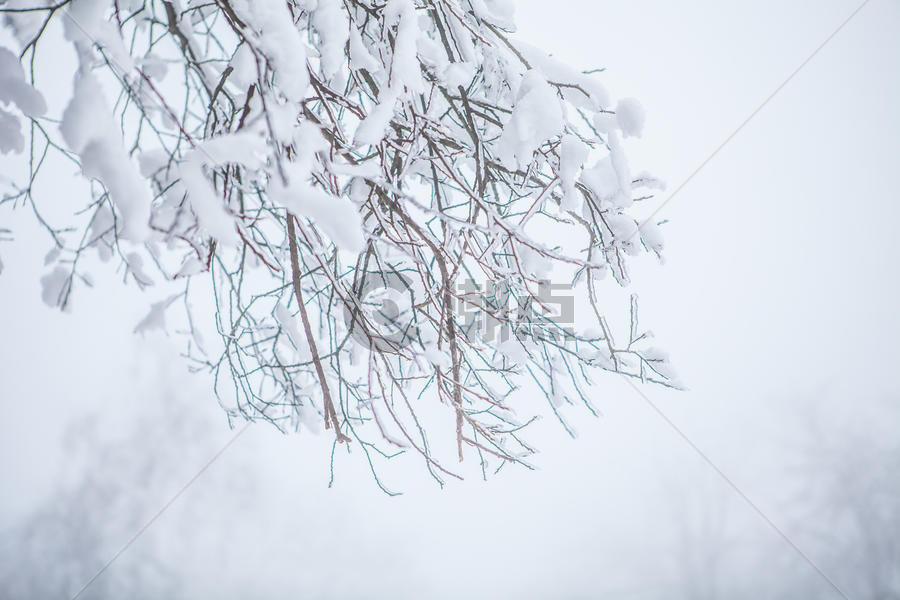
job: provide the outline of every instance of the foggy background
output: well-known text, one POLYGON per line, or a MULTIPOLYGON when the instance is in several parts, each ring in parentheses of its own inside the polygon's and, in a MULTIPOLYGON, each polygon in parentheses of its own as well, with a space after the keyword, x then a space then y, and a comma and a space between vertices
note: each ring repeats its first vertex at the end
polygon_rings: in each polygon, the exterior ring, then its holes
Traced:
MULTIPOLYGON (((538 470, 506 469, 494 479, 452 482, 442 490, 417 467, 385 472, 386 485, 405 493, 391 499, 377 488, 361 455, 338 451, 331 480, 329 436, 283 435, 266 424, 253 424, 86 591, 83 598, 383 598, 841 598, 826 577, 852 598, 900 598, 900 432, 898 243, 900 126, 900 2, 872 0, 664 207, 665 265, 647 259, 633 265, 632 289, 640 295, 642 324, 652 328, 689 391, 641 388, 665 418, 620 378, 609 374, 591 391, 603 417, 570 411, 579 435, 574 441, 549 418, 534 427, 538 470)), ((39 300, 46 240, 31 214, 22 209, 1 226, 15 231, 15 242, 0 244, 0 407, 0 598, 71 597, 235 435, 210 392, 207 376, 188 374, 177 335, 130 333, 163 290, 139 293, 110 269, 94 268, 95 286, 77 290, 70 315, 51 310, 39 300)), ((649 170, 669 184, 665 199, 860 5, 856 2, 573 1, 516 1, 520 37, 581 69, 606 67, 603 79, 614 95, 640 98, 649 117, 642 139, 626 142, 632 170, 649 170)), ((82 189, 68 167, 53 184, 60 201, 82 189)), ((60 103, 69 98, 73 57, 60 57, 60 103)))

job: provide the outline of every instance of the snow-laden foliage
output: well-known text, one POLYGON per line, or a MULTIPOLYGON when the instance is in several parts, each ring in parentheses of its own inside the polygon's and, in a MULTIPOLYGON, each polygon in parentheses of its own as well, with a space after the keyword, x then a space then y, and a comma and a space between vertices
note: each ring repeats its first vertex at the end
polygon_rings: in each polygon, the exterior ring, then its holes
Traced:
POLYGON ((43 301, 65 308, 87 274, 86 254, 121 261, 130 277, 143 288, 161 280, 185 280, 185 296, 165 296, 136 328, 138 332, 166 327, 166 314, 187 309, 190 360, 214 374, 216 394, 230 415, 271 421, 283 428, 326 426, 340 442, 359 446, 371 460, 404 452, 419 453, 435 479, 457 475, 441 458, 473 454, 485 472, 509 463, 526 463, 533 450, 521 436, 536 411, 516 390, 525 387, 542 391, 562 423, 567 404, 590 404, 592 377, 604 371, 675 386, 665 357, 637 327, 635 300, 626 318, 627 340, 615 340, 602 310, 603 278, 626 286, 630 257, 663 250, 657 224, 638 222, 632 208, 660 185, 653 177, 631 175, 621 138, 640 135, 645 114, 635 99, 612 100, 601 82, 602 72, 580 72, 514 39, 511 0, 65 0, 53 2, 9 0, 0 9, 21 50, 0 49, 0 151, 19 152, 26 148, 19 113, 31 122, 30 180, 2 200, 5 205, 30 205, 55 242, 43 280, 43 301), (79 227, 56 227, 42 218, 34 188, 46 152, 63 152, 92 182, 93 196, 79 204, 79 227), (55 20, 78 59, 72 94, 58 122, 43 117, 41 45, 55 20), (220 343, 201 338, 191 311, 207 288, 214 297, 220 343), (592 308, 592 325, 558 318, 581 298, 592 308), (571 283, 562 300, 548 281, 550 273, 571 283))

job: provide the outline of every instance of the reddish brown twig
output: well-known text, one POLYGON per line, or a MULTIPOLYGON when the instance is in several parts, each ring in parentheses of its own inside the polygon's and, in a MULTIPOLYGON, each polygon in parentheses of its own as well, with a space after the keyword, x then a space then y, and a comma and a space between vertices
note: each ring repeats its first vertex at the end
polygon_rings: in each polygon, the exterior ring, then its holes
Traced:
POLYGON ((287 227, 292 274, 293 288, 300 312, 305 334, 322 391, 325 415, 325 424, 327 429, 333 426, 339 442, 349 442, 350 438, 344 435, 341 431, 325 374, 318 352, 303 298, 301 286, 301 274, 299 262, 299 255, 296 240, 296 230, 294 224, 294 216, 288 211, 287 216, 287 227))

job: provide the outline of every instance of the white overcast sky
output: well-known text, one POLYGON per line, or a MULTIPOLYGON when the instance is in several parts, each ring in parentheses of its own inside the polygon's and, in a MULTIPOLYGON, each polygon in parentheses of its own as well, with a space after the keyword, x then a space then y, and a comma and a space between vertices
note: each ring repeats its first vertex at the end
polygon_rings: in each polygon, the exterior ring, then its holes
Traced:
MULTIPOLYGON (((872 0, 665 206, 666 264, 645 260, 632 273, 645 325, 651 327, 690 391, 644 390, 675 424, 775 522, 786 519, 779 497, 778 466, 809 421, 839 424, 883 398, 900 403, 896 369, 900 361, 898 258, 900 114, 900 2, 872 0)), ((394 499, 380 493, 358 461, 339 461, 335 488, 328 490, 328 440, 280 435, 261 424, 252 427, 211 469, 210 483, 252 472, 252 485, 240 491, 241 501, 208 509, 219 516, 196 519, 196 545, 226 559, 185 558, 201 589, 235 593, 243 558, 271 581, 267 597, 389 596, 429 597, 490 596, 640 597, 643 582, 680 567, 672 536, 694 506, 728 506, 728 516, 750 537, 772 543, 773 553, 788 561, 794 552, 745 506, 683 439, 624 382, 611 377, 595 391, 604 417, 577 416, 578 439, 570 441, 554 423, 542 423, 537 472, 511 471, 487 482, 469 481, 440 490, 416 473, 391 483, 407 493, 394 499)), ((726 2, 699 1, 522 0, 516 3, 521 37, 582 69, 606 67, 604 78, 614 97, 636 96, 648 112, 643 139, 627 141, 631 169, 651 171, 675 190, 860 5, 855 0, 726 2)), ((101 409, 122 427, 166 386, 176 391, 178 406, 211 416, 217 426, 212 451, 232 436, 203 380, 187 381, 176 340, 130 334, 151 300, 120 284, 114 274, 97 273, 97 286, 77 296, 71 314, 56 314, 40 302, 39 277, 47 242, 23 209, 13 220, 16 242, 0 244, 0 404, 0 529, 12 525, 52 491, 66 463, 60 437, 70 421, 101 409)), ((154 541, 176 552, 183 536, 178 515, 207 513, 203 477, 155 525, 154 541)), ((140 500, 149 517, 177 488, 149 490, 140 500)), ((59 173, 59 202, 65 202, 69 173, 59 173)), ((194 467, 177 462, 171 466, 186 481, 194 467)))

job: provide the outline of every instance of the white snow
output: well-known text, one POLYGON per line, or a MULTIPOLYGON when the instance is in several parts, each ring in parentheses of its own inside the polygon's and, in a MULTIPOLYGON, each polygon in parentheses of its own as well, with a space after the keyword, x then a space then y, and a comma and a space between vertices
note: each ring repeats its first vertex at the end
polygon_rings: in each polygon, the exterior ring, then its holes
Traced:
POLYGON ((25 140, 22 134, 19 120, 15 115, 0 108, 0 153, 4 154, 9 153, 21 153, 24 149, 25 140))
POLYGON ((135 333, 144 334, 150 331, 157 330, 165 331, 166 326, 165 313, 166 309, 176 300, 183 295, 179 293, 171 296, 161 301, 152 304, 149 312, 135 327, 133 331, 135 333))
POLYGON ((352 252, 361 252, 365 246, 361 217, 354 206, 347 197, 332 195, 320 188, 312 186, 308 181, 305 169, 291 169, 288 186, 284 186, 277 179, 270 185, 269 196, 276 203, 284 207, 299 217, 305 217, 309 219, 339 247, 352 252))
POLYGON ((268 149, 264 138, 259 134, 251 130, 244 130, 240 132, 221 135, 207 140, 197 145, 194 151, 203 163, 212 166, 222 166, 228 164, 239 164, 251 169, 262 167, 268 149))
POLYGON ((225 203, 206 175, 205 168, 213 168, 233 163, 241 164, 252 168, 260 166, 266 149, 265 140, 254 132, 244 131, 237 133, 223 135, 206 141, 187 153, 178 166, 178 172, 191 206, 201 226, 221 243, 235 246, 239 241, 234 220, 225 203))
POLYGON ((417 53, 417 39, 420 34, 415 11, 415 6, 412 0, 390 0, 384 9, 385 26, 390 28, 396 21, 397 29, 390 71, 390 87, 401 89, 403 85, 412 92, 417 93, 423 91, 425 86, 421 74, 417 53))
POLYGON ((599 112, 594 115, 592 120, 594 127, 599 133, 606 134, 613 132, 619 125, 615 115, 608 112, 599 112))
POLYGON ((423 345, 423 353, 426 359, 434 366, 445 371, 451 368, 452 364, 452 360, 448 353, 440 350, 435 343, 423 345))
MULTIPOLYGON (((5 104, 17 107, 22 113, 31 118, 41 117, 47 110, 46 102, 41 94, 26 80, 24 72, 15 54, 4 47, 0 47, 0 104, 5 104)), ((0 107, 0 153, 22 153, 25 141, 21 131, 21 125, 18 117, 8 110, 0 107)))
POLYGON ((120 236, 136 242, 143 242, 148 236, 152 197, 146 181, 140 175, 137 165, 125 152, 120 142, 101 138, 96 138, 87 144, 80 153, 83 171, 86 176, 99 179, 107 190, 120 216, 121 227, 120 236))
POLYGON ((296 27, 286 3, 282 0, 243 0, 233 3, 242 15, 259 33, 256 43, 257 47, 271 60, 275 74, 275 83, 288 99, 294 102, 299 102, 304 98, 309 86, 309 76, 306 63, 307 49, 304 39, 304 33, 296 27))
POLYGON ((98 44, 103 50, 113 68, 119 76, 126 76, 134 70, 134 62, 123 41, 116 26, 106 17, 110 8, 109 3, 101 0, 73 0, 66 5, 66 17, 63 21, 65 37, 74 44, 82 67, 90 66, 94 60, 93 47, 98 44))
POLYGON ((360 124, 355 133, 354 142, 358 145, 377 145, 382 141, 391 120, 394 116, 395 105, 398 99, 398 94, 396 90, 389 89, 382 93, 378 103, 360 124))
POLYGON ((664 250, 664 240, 660 226, 656 223, 650 222, 646 222, 639 227, 641 239, 646 246, 658 255, 664 250))
POLYGON ((246 91, 251 84, 258 79, 258 71, 255 57, 249 44, 245 43, 240 45, 233 55, 229 64, 232 68, 232 72, 228 79, 229 84, 242 93, 246 91))
POLYGON ((147 181, 142 177, 136 164, 123 148, 121 135, 107 116, 110 112, 98 82, 90 73, 80 72, 76 77, 73 96, 64 112, 60 129, 67 146, 80 157, 83 171, 86 176, 98 179, 108 191, 111 199, 119 214, 119 228, 121 236, 136 242, 141 242, 148 238, 152 196, 147 181))
POLYGON ((61 306, 71 283, 70 276, 70 270, 58 264, 50 273, 43 276, 40 281, 42 289, 41 296, 43 302, 47 305, 54 308, 61 306))
POLYGON ((581 208, 582 198, 575 188, 576 179, 588 157, 588 147, 574 135, 569 134, 562 137, 559 152, 560 157, 559 168, 559 175, 563 189, 562 206, 563 210, 577 211, 581 208))
POLYGON ((210 235, 215 238, 221 243, 232 246, 239 242, 239 238, 233 218, 226 208, 224 203, 205 175, 202 158, 197 153, 191 153, 188 157, 179 164, 178 171, 180 180, 187 194, 187 198, 200 226, 210 235))
POLYGON ((518 50, 526 59, 532 68, 540 72, 548 81, 565 85, 560 89, 566 100, 577 106, 593 110, 597 110, 609 107, 611 103, 609 94, 604 85, 599 82, 595 76, 587 75, 556 59, 543 50, 516 39, 515 45, 518 50))
POLYGON ((646 171, 641 171, 635 178, 634 183, 634 187, 640 187, 653 190, 662 191, 666 190, 666 184, 665 182, 646 171))
POLYGON ((628 255, 635 255, 639 253, 639 246, 637 242, 638 226, 634 219, 624 214, 611 213, 606 216, 605 220, 612 232, 615 241, 628 255))
POLYGON ((279 177, 274 177, 268 187, 269 198, 277 204, 286 208, 297 216, 308 218, 339 247, 354 252, 360 252, 366 244, 363 233, 362 220, 354 204, 346 196, 335 196, 320 187, 313 186, 311 173, 318 153, 326 150, 328 146, 318 127, 305 120, 296 130, 294 138, 296 150, 295 161, 284 164, 286 183, 279 177))
POLYGON ((520 340, 519 340, 514 337, 497 345, 496 348, 508 361, 514 364, 523 364, 529 361, 529 357, 528 352, 520 340))
POLYGON ((600 160, 591 167, 584 170, 581 176, 581 182, 590 189, 597 198, 603 203, 612 201, 620 191, 618 177, 612 165, 611 159, 608 155, 600 160))
POLYGON ((203 262, 199 260, 193 253, 186 258, 179 269, 173 277, 173 279, 176 279, 184 277, 188 277, 202 272, 206 270, 206 267, 203 262))
POLYGON ((351 27, 349 34, 350 68, 355 70, 362 69, 373 72, 381 68, 381 63, 371 55, 363 40, 358 27, 351 27))
POLYGON ((513 0, 471 0, 471 5, 473 10, 478 17, 503 29, 512 31, 515 30, 514 22, 515 6, 513 0))
POLYGON ((440 80, 451 89, 455 89, 459 86, 467 87, 475 76, 476 68, 474 64, 470 62, 456 62, 449 63, 440 75, 440 80))
POLYGON ((633 204, 632 191, 632 178, 630 168, 619 137, 616 132, 611 132, 606 140, 610 148, 610 159, 617 178, 619 189, 619 193, 616 197, 617 200, 616 205, 621 208, 628 208, 633 204))
POLYGON ((615 110, 617 121, 624 137, 640 137, 642 133, 645 121, 645 110, 638 100, 631 98, 623 98, 617 104, 615 110))
POLYGON ((512 114, 505 126, 497 145, 498 156, 505 167, 511 169, 519 168, 524 170, 531 161, 534 151, 543 143, 561 133, 564 125, 564 119, 561 103, 553 87, 535 70, 531 70, 524 76, 519 89, 518 99, 512 114))
POLYGON ((340 69, 345 62, 345 47, 348 41, 349 31, 349 21, 341 0, 318 0, 318 4, 311 14, 311 24, 318 34, 320 39, 319 48, 322 71, 327 81, 331 79, 340 69))
POLYGON ((301 335, 297 320, 283 303, 279 302, 276 306, 273 312, 276 319, 286 334, 288 339, 296 352, 296 358, 301 362, 306 362, 311 360, 312 356, 307 342, 305 336, 301 335))
POLYGON ((37 90, 26 80, 24 71, 15 54, 4 47, 0 47, 0 102, 15 105, 27 116, 33 118, 43 116, 48 108, 42 94, 37 90))
POLYGON ((128 269, 131 273, 132 277, 143 285, 152 285, 152 280, 144 269, 144 258, 137 252, 132 251, 125 254, 125 259, 128 269))

